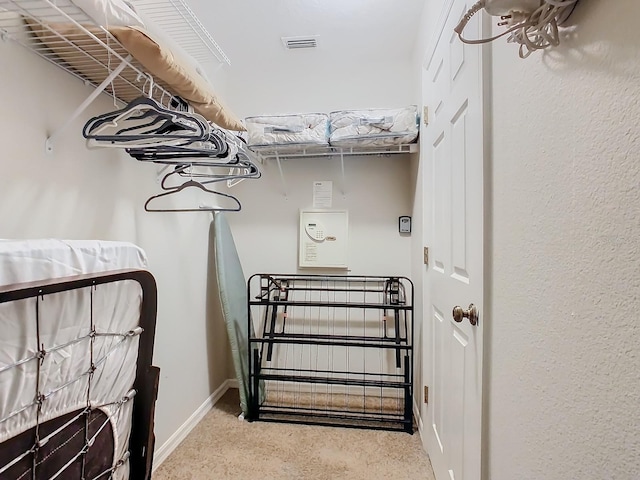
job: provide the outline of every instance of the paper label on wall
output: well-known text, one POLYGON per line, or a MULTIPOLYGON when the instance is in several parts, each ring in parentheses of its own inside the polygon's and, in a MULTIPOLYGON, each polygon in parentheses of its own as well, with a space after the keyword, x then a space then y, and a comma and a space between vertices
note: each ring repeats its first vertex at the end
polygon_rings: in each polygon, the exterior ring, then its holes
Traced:
POLYGON ((313 208, 332 208, 332 193, 333 189, 332 185, 332 181, 313 181, 313 208))
POLYGON ((316 262, 318 257, 318 252, 317 245, 313 244, 305 244, 304 247, 304 259, 305 263, 309 263, 312 264, 316 262))

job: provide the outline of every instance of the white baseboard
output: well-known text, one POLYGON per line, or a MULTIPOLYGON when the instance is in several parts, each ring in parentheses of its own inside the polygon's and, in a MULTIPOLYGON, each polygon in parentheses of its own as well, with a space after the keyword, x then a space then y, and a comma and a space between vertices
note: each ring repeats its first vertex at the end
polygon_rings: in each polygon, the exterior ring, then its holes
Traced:
POLYGON ((423 421, 421 417, 420 410, 420 406, 419 404, 415 402, 415 398, 414 397, 413 408, 413 412, 415 420, 416 426, 417 424, 419 435, 420 433, 421 438, 423 438, 423 432, 424 426, 423 421))
POLYGON ((164 444, 155 450, 153 464, 153 471, 155 471, 189 434, 211 409, 215 404, 226 392, 230 388, 238 388, 238 383, 236 379, 226 379, 187 420, 184 424, 179 427, 164 444))

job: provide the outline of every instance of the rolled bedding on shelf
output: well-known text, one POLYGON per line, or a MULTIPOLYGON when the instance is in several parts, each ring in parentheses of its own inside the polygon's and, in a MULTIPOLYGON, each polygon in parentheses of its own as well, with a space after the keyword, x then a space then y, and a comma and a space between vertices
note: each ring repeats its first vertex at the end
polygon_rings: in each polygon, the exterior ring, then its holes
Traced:
POLYGON ((414 142, 418 137, 417 107, 413 105, 408 107, 392 109, 345 110, 330 112, 330 145, 335 146, 349 147, 354 146, 384 146, 405 144, 414 142))
POLYGON ((308 145, 328 145, 329 119, 327 115, 322 113, 249 117, 245 119, 249 146, 258 147, 285 145, 293 146, 308 145))
POLYGON ((71 0, 75 5, 81 9, 94 21, 96 25, 111 26, 134 26, 145 27, 144 22, 132 4, 124 0, 71 0))

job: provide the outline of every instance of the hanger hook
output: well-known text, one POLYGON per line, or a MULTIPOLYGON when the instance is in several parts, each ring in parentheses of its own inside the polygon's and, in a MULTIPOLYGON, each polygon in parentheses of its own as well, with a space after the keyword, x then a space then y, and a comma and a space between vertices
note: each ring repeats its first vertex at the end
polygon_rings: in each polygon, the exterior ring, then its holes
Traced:
POLYGON ((146 75, 145 77, 145 81, 142 88, 142 93, 150 98, 154 97, 153 96, 153 92, 154 84, 153 79, 150 75, 146 75), (148 84, 149 88, 148 92, 145 90, 148 84))
POLYGON ((144 82, 142 86, 141 90, 144 96, 148 95, 147 94, 146 88, 149 80, 149 77, 147 76, 144 77, 144 82))
POLYGON ((161 98, 160 96, 159 104, 164 107, 164 98, 166 94, 166 90, 162 89, 161 98))

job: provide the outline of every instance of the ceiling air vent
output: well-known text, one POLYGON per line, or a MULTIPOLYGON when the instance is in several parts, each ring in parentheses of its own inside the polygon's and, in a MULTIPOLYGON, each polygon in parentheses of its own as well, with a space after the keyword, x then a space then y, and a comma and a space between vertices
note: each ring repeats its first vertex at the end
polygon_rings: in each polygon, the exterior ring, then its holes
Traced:
POLYGON ((287 49, 292 49, 313 48, 317 47, 317 36, 307 36, 305 37, 281 37, 282 41, 284 45, 287 49))

